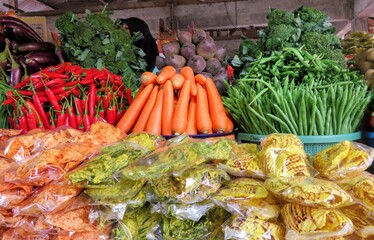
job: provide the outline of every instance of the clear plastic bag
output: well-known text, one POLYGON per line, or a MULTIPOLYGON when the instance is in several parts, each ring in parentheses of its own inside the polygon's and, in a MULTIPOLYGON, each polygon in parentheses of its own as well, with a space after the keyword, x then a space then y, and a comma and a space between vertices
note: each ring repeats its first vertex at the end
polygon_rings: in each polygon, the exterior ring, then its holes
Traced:
POLYGON ((355 234, 362 238, 367 239, 369 239, 369 237, 373 238, 374 236, 374 219, 372 218, 367 217, 365 213, 365 209, 362 206, 358 205, 353 205, 342 209, 342 212, 349 218, 350 218, 353 223, 355 231, 355 234))
POLYGON ((8 182, 0 181, 0 207, 6 209, 12 209, 15 207, 27 198, 33 191, 33 187, 29 185, 12 183, 8 182))
POLYGON ((203 240, 208 239, 222 239, 221 234, 221 225, 228 219, 229 215, 226 211, 221 208, 215 208, 211 209, 203 216, 198 221, 188 220, 180 220, 179 218, 162 216, 162 239, 173 239, 194 240, 199 239, 203 240))
POLYGON ((315 169, 319 172, 319 176, 331 180, 337 180, 356 176, 364 172, 368 168, 372 165, 374 157, 374 149, 363 144, 355 142, 349 141, 343 141, 325 149, 315 155, 313 161, 313 165, 315 169))
POLYGON ((266 219, 277 219, 279 215, 280 211, 280 207, 278 202, 266 189, 261 181, 253 179, 247 178, 238 178, 228 182, 215 194, 211 198, 214 203, 223 208, 227 211, 233 214, 243 217, 248 217, 266 219))
POLYGON ((214 207, 214 204, 211 202, 204 202, 189 204, 183 204, 173 203, 171 204, 163 202, 159 202, 157 203, 151 204, 151 212, 154 213, 158 213, 164 215, 168 217, 174 217, 181 220, 186 220, 199 221, 201 217, 205 215, 210 209, 214 207))
POLYGON ((354 229, 352 221, 340 211, 335 209, 331 209, 315 208, 302 205, 295 203, 286 203, 281 210, 281 215, 283 223, 286 227, 286 233, 285 237, 287 240, 310 239, 322 239, 345 236, 353 233, 354 229))
POLYGON ((148 239, 161 240, 163 239, 160 232, 161 215, 155 213, 151 213, 149 205, 146 205, 141 208, 135 209, 127 213, 122 220, 119 221, 113 229, 112 234, 113 232, 113 238, 118 240, 141 239, 148 239))
POLYGON ((263 169, 266 175, 271 178, 283 177, 304 176, 312 176, 311 170, 312 170, 307 156, 304 150, 303 145, 301 141, 297 136, 290 134, 269 134, 261 143, 261 149, 259 153, 259 158, 263 165, 263 169))
POLYGON ((142 158, 135 164, 122 170, 121 174, 125 177, 133 180, 144 179, 152 180, 173 174, 198 165, 207 161, 228 159, 232 152, 233 140, 223 138, 215 141, 209 140, 196 140, 182 141, 182 143, 173 144, 167 147, 163 147, 148 155, 142 158))
POLYGON ((265 187, 275 196, 287 202, 293 202, 313 207, 332 208, 337 208, 350 205, 354 203, 352 197, 343 189, 338 185, 330 181, 304 176, 295 176, 291 178, 273 178, 265 180, 265 187))
POLYGON ((283 240, 284 238, 285 231, 282 225, 278 223, 264 220, 256 218, 246 218, 233 215, 230 219, 229 219, 223 224, 224 238, 226 240, 248 240, 246 239, 257 240, 270 239, 279 240, 283 240))
POLYGON ((64 144, 52 149, 47 149, 42 151, 27 162, 22 163, 15 171, 9 171, 5 172, 5 181, 16 182, 37 186, 43 186, 51 181, 60 179, 67 172, 75 168, 76 167, 97 150, 98 146, 87 142, 81 143, 70 143, 64 144))
POLYGON ((250 177, 264 179, 266 176, 263 170, 262 165, 259 159, 259 152, 256 144, 243 143, 234 145, 233 149, 233 153, 231 157, 227 161, 218 163, 218 167, 226 171, 231 175, 241 177, 250 177))
POLYGON ((230 180, 229 175, 224 171, 208 164, 202 164, 188 169, 175 176, 171 176, 154 180, 150 184, 153 191, 157 197, 163 201, 178 203, 179 202, 186 204, 200 202, 206 199, 217 191, 221 186, 222 182, 230 180))
POLYGON ((154 150, 159 145, 163 138, 161 137, 146 133, 134 133, 123 139, 114 143, 105 146, 100 149, 100 153, 81 166, 68 176, 75 183, 82 182, 88 184, 102 184, 111 181, 118 171, 138 161, 138 159, 154 150))
POLYGON ((17 206, 13 208, 13 212, 14 216, 23 215, 34 216, 38 216, 49 212, 58 211, 64 209, 67 205, 71 203, 70 201, 79 195, 80 195, 83 190, 82 186, 71 184, 67 179, 61 179, 63 180, 55 181, 50 183, 45 186, 41 187, 34 191, 30 197, 17 206))
POLYGON ((350 193, 355 200, 357 202, 363 206, 365 210, 365 214, 370 218, 374 218, 374 176, 368 172, 364 172, 364 173, 358 176, 339 181, 338 184, 349 193, 350 193))

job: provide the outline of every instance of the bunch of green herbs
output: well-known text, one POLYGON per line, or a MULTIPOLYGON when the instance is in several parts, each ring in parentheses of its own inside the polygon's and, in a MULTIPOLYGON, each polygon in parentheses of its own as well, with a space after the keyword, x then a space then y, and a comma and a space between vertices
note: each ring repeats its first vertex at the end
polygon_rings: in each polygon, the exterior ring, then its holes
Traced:
POLYGON ((145 70, 146 64, 144 58, 144 52, 140 49, 134 46, 133 43, 140 35, 131 36, 129 32, 123 30, 120 25, 120 21, 113 21, 110 17, 110 13, 103 9, 101 12, 95 13, 86 10, 85 18, 80 19, 77 15, 70 11, 57 18, 55 24, 59 32, 59 37, 61 41, 61 48, 65 54, 68 61, 78 64, 85 68, 96 68, 101 69, 106 68, 111 72, 122 76, 124 84, 134 90, 139 86, 138 76, 145 70))

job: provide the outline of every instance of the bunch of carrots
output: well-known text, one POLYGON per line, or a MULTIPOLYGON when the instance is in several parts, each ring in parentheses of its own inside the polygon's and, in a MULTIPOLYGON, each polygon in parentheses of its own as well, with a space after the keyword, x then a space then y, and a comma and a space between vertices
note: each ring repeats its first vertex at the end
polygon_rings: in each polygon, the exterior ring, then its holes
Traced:
POLYGON ((151 72, 145 72, 140 76, 141 85, 132 103, 116 126, 127 133, 132 132, 146 132, 158 135, 179 135, 185 133, 190 135, 232 132, 234 127, 233 123, 226 111, 222 103, 221 97, 212 79, 200 74, 195 75, 191 67, 187 66, 183 67, 179 72, 173 66, 165 66, 157 75, 151 72))
POLYGON ((73 64, 69 62, 65 62, 58 65, 45 68, 29 76, 25 76, 20 83, 9 89, 2 85, 1 90, 6 91, 7 99, 1 104, 13 106, 12 111, 8 119, 11 127, 15 129, 21 129, 23 134, 36 128, 47 129, 52 129, 62 126, 69 126, 76 129, 87 131, 93 123, 100 119, 114 125, 121 119, 127 107, 132 102, 131 90, 124 85, 122 81, 122 77, 114 74, 104 68, 101 70, 94 68, 87 69, 73 64))

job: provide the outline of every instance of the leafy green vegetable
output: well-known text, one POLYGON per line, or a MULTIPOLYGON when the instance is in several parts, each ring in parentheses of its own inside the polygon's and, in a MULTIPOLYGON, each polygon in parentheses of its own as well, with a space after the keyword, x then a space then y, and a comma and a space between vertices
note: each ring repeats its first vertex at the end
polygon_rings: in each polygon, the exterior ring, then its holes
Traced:
POLYGON ((228 219, 229 215, 226 211, 221 208, 214 208, 211 210, 197 222, 192 220, 181 220, 173 217, 169 218, 165 216, 162 217, 162 229, 163 239, 168 240, 185 240, 208 239, 223 239, 218 237, 221 230, 221 226, 226 219, 228 219))
POLYGON ((139 49, 132 44, 132 38, 128 32, 121 29, 119 22, 116 22, 111 19, 109 13, 104 10, 98 13, 93 13, 87 10, 85 17, 81 19, 72 12, 67 12, 56 19, 55 25, 59 31, 59 35, 61 42, 61 48, 66 54, 67 59, 75 64, 78 64, 85 68, 96 68, 101 69, 105 67, 111 72, 122 76, 124 84, 134 90, 138 87, 139 83, 137 78, 145 69, 145 60, 139 54, 139 49))
POLYGON ((111 182, 116 172, 124 168, 137 161, 140 157, 144 156, 154 150, 158 143, 164 138, 146 133, 135 133, 127 136, 125 139, 108 146, 103 147, 101 150, 102 153, 95 157, 80 169, 69 175, 69 179, 74 183, 84 182, 85 181, 89 184, 98 184, 111 182))
POLYGON ((130 239, 134 240, 153 239, 162 239, 160 235, 157 231, 160 226, 162 220, 161 215, 157 214, 151 213, 150 209, 150 205, 145 205, 144 207, 136 209, 127 213, 123 219, 117 223, 117 226, 113 230, 113 238, 117 240, 126 240, 130 239))
POLYGON ((329 21, 328 17, 324 12, 311 7, 303 6, 291 12, 277 9, 270 9, 267 16, 268 20, 268 26, 258 32, 259 40, 255 42, 243 36, 239 49, 231 60, 231 63, 235 70, 236 78, 240 78, 246 75, 247 69, 253 65, 259 57, 263 56, 267 57, 272 55, 274 51, 281 51, 287 47, 293 47, 298 48, 304 46, 304 49, 323 58, 336 61, 336 65, 344 66, 344 58, 340 41, 336 35, 334 35, 335 29, 329 21))

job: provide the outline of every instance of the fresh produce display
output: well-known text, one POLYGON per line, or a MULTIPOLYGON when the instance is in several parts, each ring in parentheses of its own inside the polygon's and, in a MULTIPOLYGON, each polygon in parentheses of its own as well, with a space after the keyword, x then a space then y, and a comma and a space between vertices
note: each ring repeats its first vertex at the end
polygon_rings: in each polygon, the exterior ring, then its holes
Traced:
POLYGON ((343 53, 347 55, 352 55, 360 54, 368 50, 369 49, 374 47, 374 39, 372 34, 370 33, 365 32, 361 31, 357 31, 349 34, 348 36, 341 40, 341 45, 343 49, 343 53))
POLYGON ((334 34, 335 30, 328 17, 325 13, 312 7, 303 6, 291 12, 279 9, 270 9, 268 16, 268 26, 264 29, 259 31, 259 41, 255 42, 243 36, 242 41, 235 55, 231 61, 231 64, 235 70, 237 78, 245 76, 248 68, 256 60, 258 56, 269 56, 275 51, 279 51, 286 47, 297 48, 302 47, 311 54, 315 54, 319 56, 323 59, 327 59, 336 61, 336 65, 344 66, 344 57, 342 53, 342 49, 339 38, 334 34))
POLYGON ((366 80, 368 85, 373 88, 374 80, 374 48, 369 48, 353 56, 351 60, 352 63, 353 61, 353 65, 352 70, 357 70, 362 74, 364 74, 366 80))
MULTIPOLYGON (((372 175, 360 169, 362 175, 336 182, 320 179, 318 174, 308 177, 294 175, 286 178, 271 178, 270 174, 265 181, 253 179, 249 176, 233 177, 219 168, 219 164, 253 151, 252 147, 240 148, 241 144, 229 139, 193 139, 183 135, 168 139, 148 133, 131 133, 125 137, 121 130, 105 122, 97 121, 88 132, 81 132, 65 126, 54 130, 36 130, 2 141, 0 151, 8 164, 3 166, 0 184, 2 226, 0 236, 4 239, 14 238, 23 239, 27 237, 40 238, 57 237, 61 238, 69 236, 74 239, 141 239, 145 238, 162 239, 243 239, 271 236, 275 239, 299 239, 304 236, 310 239, 347 236, 353 233, 366 237, 373 237, 371 186, 372 175), (132 171, 140 166, 145 174, 135 179, 126 178, 132 171), (177 156, 189 157, 187 164, 175 164, 177 156), (153 174, 162 166, 173 171, 165 171, 157 175, 153 174), (361 219, 357 217, 357 212, 366 210, 361 219), (105 164, 104 158, 111 159, 105 164)), ((259 148, 259 155, 272 146, 302 152, 301 142, 296 136, 279 134, 268 135, 259 148)), ((352 166, 356 164, 343 162, 342 167, 346 164, 352 166)), ((373 161, 373 156, 368 156, 367 161, 373 161)))
MULTIPOLYGON (((87 11, 85 17, 80 18, 75 14, 71 12, 67 12, 56 19, 55 25, 59 31, 59 36, 61 43, 61 48, 66 55, 67 60, 75 64, 78 64, 84 68, 97 68, 102 70, 104 67, 113 73, 121 76, 123 83, 134 91, 139 85, 137 78, 141 72, 145 70, 145 61, 140 54, 140 50, 132 44, 132 37, 128 32, 123 30, 118 22, 111 19, 109 13, 104 8, 102 12, 94 13, 87 11)), ((134 35, 134 39, 142 36, 134 35)))
POLYGON ((124 85, 120 76, 109 72, 105 67, 101 70, 94 68, 83 68, 78 65, 74 65, 68 61, 54 66, 50 66, 23 78, 23 80, 12 88, 10 88, 3 84, 1 88, 8 98, 1 105, 11 105, 13 108, 8 120, 12 129, 21 129, 23 134, 36 128, 52 129, 60 126, 67 125, 73 128, 87 131, 90 127, 92 123, 102 119, 113 125, 117 123, 126 110, 126 107, 132 102, 131 90, 124 85))
POLYGON ((59 48, 54 45, 53 43, 44 41, 30 26, 18 18, 10 16, 0 16, 0 65, 2 70, 5 71, 7 76, 9 76, 8 83, 9 85, 13 86, 19 83, 23 75, 31 74, 43 68, 63 62, 64 59, 59 48))
POLYGON ((226 50, 224 47, 218 48, 214 40, 207 32, 202 29, 194 29, 190 31, 180 30, 177 35, 178 40, 162 44, 162 52, 164 56, 158 56, 156 62, 157 68, 162 69, 168 65, 172 66, 177 69, 181 69, 185 66, 190 66, 193 70, 194 74, 202 74, 213 79, 220 92, 223 93, 225 89, 223 82, 228 79, 225 61, 226 55, 226 50))
MULTIPOLYGON (((56 65, 64 60, 60 50, 53 43, 44 41, 30 26, 18 18, 10 16, 0 16, 0 81, 6 85, 13 86, 19 83, 24 75, 31 74, 41 69, 51 65, 56 65)), ((7 117, 9 114, 9 108, 6 106, 0 106, 0 128, 9 128, 10 126, 7 117)), ((0 102, 2 102, 6 99, 5 92, 0 92, 0 102)))
POLYGON ((351 133, 356 131, 369 104, 373 98, 373 94, 360 76, 355 72, 339 66, 337 61, 322 59, 316 55, 312 55, 303 48, 295 48, 287 47, 281 51, 273 52, 269 57, 262 56, 257 59, 247 68, 244 76, 233 83, 227 90, 227 95, 223 97, 223 103, 233 119, 235 124, 241 132, 256 134, 268 134, 276 132, 291 133, 298 135, 330 135, 351 133))
POLYGON ((141 75, 140 80, 142 84, 134 100, 116 126, 127 133, 132 132, 146 132, 158 135, 179 135, 185 133, 192 135, 199 134, 222 133, 232 132, 234 126, 224 107, 218 90, 212 79, 201 74, 195 75, 192 68, 188 66, 182 67, 179 74, 173 66, 168 65, 163 68, 158 75, 150 72, 145 72, 141 75))

